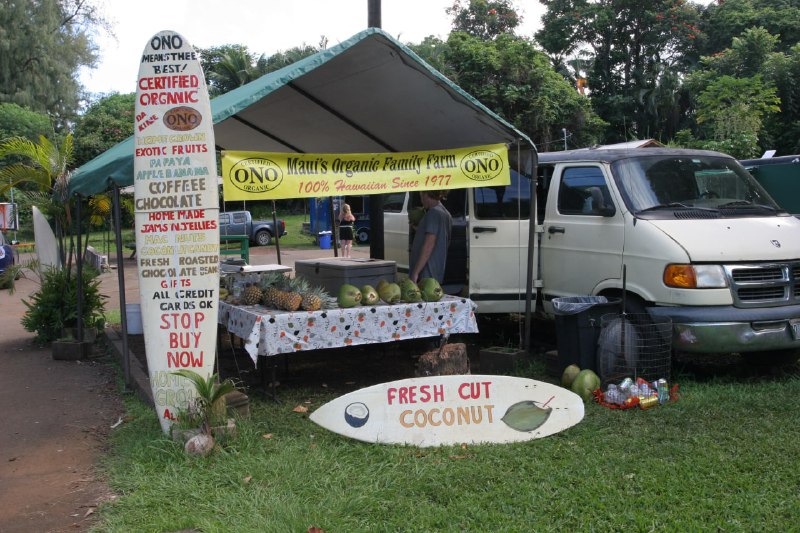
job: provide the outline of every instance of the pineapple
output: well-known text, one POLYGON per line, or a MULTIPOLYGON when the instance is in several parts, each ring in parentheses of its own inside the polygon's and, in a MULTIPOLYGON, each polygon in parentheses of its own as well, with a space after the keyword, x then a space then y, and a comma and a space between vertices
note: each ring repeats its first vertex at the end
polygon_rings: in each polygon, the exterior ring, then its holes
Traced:
POLYGON ((277 308, 276 300, 278 295, 281 291, 275 286, 268 286, 263 292, 262 302, 264 306, 272 308, 277 308))
POLYGON ((263 294, 262 290, 256 285, 252 284, 246 287, 242 293, 242 302, 246 305, 255 305, 261 301, 263 294))
POLYGON ((288 311, 292 312, 296 311, 301 308, 302 301, 302 297, 299 293, 295 292, 287 292, 286 295, 287 295, 282 308, 288 311))
POLYGON ((316 311, 332 307, 331 302, 334 299, 326 292, 324 288, 316 286, 311 286, 308 281, 302 278, 295 278, 294 283, 294 290, 302 295, 301 309, 308 311, 316 311))
POLYGON ((287 280, 286 291, 280 297, 279 308, 292 312, 296 311, 300 308, 302 301, 302 297, 301 293, 308 289, 308 283, 305 279, 298 277, 287 280))
POLYGON ((316 290, 311 290, 303 295, 301 304, 301 308, 306 311, 316 311, 321 309, 322 305, 322 299, 316 290))
POLYGON ((272 308, 279 308, 276 300, 279 292, 288 281, 283 273, 271 273, 262 277, 260 286, 263 292, 262 303, 264 306, 272 308))
POLYGON ((302 298, 298 293, 289 292, 289 291, 276 290, 275 297, 275 307, 287 311, 295 311, 299 308, 302 298))

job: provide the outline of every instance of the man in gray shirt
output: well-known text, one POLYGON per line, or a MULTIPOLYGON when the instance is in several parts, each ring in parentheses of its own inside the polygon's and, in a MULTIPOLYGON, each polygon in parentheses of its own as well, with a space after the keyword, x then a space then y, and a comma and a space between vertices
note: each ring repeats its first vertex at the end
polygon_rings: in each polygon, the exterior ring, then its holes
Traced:
POLYGON ((430 277, 436 279, 439 283, 443 282, 447 252, 449 246, 452 224, 452 217, 445 207, 441 204, 441 200, 446 196, 446 191, 422 191, 420 195, 423 207, 427 210, 418 227, 413 240, 410 254, 409 277, 415 283, 421 279, 430 277))

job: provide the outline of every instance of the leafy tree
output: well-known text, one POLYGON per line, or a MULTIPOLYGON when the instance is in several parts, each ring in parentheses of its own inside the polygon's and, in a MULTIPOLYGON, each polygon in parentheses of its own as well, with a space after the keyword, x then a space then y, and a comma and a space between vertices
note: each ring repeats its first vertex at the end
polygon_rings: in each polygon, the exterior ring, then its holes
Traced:
POLYGON ((252 81, 264 74, 257 69, 255 56, 249 52, 247 46, 227 44, 222 46, 200 51, 201 61, 209 87, 209 94, 213 97, 227 92, 252 81))
POLYGON ((594 107, 600 116, 612 125, 606 137, 608 141, 626 140, 632 137, 669 137, 679 127, 680 113, 664 113, 676 102, 681 100, 680 86, 672 76, 688 70, 695 41, 702 36, 698 27, 701 7, 678 0, 654 0, 648 3, 637 0, 540 0, 548 8, 543 18, 543 28, 536 33, 536 38, 557 65, 569 64, 568 58, 588 50, 592 65, 588 70, 588 86, 594 107))
POLYGON ((776 136, 776 128, 782 121, 773 118, 780 110, 781 101, 777 87, 782 86, 790 102, 794 89, 791 76, 792 70, 785 54, 774 51, 777 46, 778 39, 762 28, 751 28, 732 40, 731 47, 712 56, 702 58, 698 69, 687 78, 686 86, 692 94, 698 95, 696 99, 697 137, 706 143, 705 147, 726 152, 741 158, 754 157, 763 149, 772 147, 776 136))
POLYGON ((448 46, 446 42, 435 36, 429 36, 424 38, 422 42, 418 44, 408 43, 407 46, 434 68, 446 76, 450 77, 449 67, 444 57, 448 46))
POLYGON ((463 32, 483 40, 492 40, 503 34, 512 33, 518 27, 522 20, 510 0, 469 0, 465 3, 460 0, 455 0, 452 6, 446 9, 446 13, 453 17, 452 29, 456 32, 463 32))
POLYGON ((51 116, 57 129, 63 129, 76 114, 80 103, 80 87, 76 74, 81 67, 94 65, 97 57, 92 35, 93 30, 104 23, 91 1, 83 0, 16 0, 0 3, 0 102, 14 103, 51 116))
POLYGON ((13 103, 4 103, 0 105, 0 139, 5 139, 11 137, 22 137, 32 140, 36 140, 41 135, 45 135, 52 132, 53 128, 49 118, 46 114, 36 112, 13 103))
MULTIPOLYGON (((317 48, 307 45, 292 48, 284 52, 279 52, 268 57, 263 54, 259 56, 250 52, 245 45, 226 44, 222 46, 199 50, 202 66, 206 75, 210 96, 214 97, 223 94, 248 83, 268 73, 282 68, 317 52, 317 48)), ((327 41, 323 36, 319 46, 324 46, 327 41)))
POLYGON ((272 55, 264 59, 262 55, 258 63, 259 68, 263 73, 267 73, 275 71, 292 64, 318 52, 326 47, 327 40, 323 37, 321 40, 319 49, 305 43, 300 46, 291 48, 285 51, 279 51, 272 55))
POLYGON ((712 138, 715 145, 706 147, 726 152, 741 159, 756 157, 759 153, 758 144, 758 135, 762 127, 765 116, 780 110, 775 87, 764 86, 760 75, 748 78, 736 78, 729 76, 723 76, 711 82, 698 98, 698 114, 697 119, 699 124, 710 123, 713 134, 712 138))
POLYGON ((123 94, 116 93, 104 97, 94 103, 77 119, 74 129, 75 144, 74 157, 74 163, 76 167, 84 164, 113 146, 134 134, 134 117, 135 93, 123 94))
POLYGON ((756 27, 762 27, 769 33, 778 37, 776 51, 785 52, 800 41, 800 0, 727 0, 723 2, 715 2, 709 5, 699 26, 704 37, 699 43, 698 52, 703 55, 709 56, 731 47, 734 38, 741 35, 745 30, 756 27))
POLYGON ((529 135, 544 150, 555 140, 562 138, 562 129, 566 128, 573 133, 572 143, 577 147, 596 143, 605 124, 593 112, 588 99, 580 95, 570 83, 552 69, 547 57, 528 40, 505 33, 490 41, 485 41, 462 32, 452 32, 449 37, 443 57, 451 77, 456 83, 488 107, 529 135))
POLYGON ((772 114, 766 118, 762 143, 763 148, 773 148, 783 155, 800 153, 800 44, 797 44, 785 53, 773 55, 765 64, 764 78, 775 86, 781 102, 781 113, 772 114))

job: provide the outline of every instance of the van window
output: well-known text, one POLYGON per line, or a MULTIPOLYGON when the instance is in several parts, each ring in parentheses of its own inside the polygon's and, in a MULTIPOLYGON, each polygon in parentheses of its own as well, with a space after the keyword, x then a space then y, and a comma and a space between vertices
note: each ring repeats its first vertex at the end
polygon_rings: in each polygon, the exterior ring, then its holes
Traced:
POLYGON ((368 201, 366 196, 360 195, 355 196, 346 196, 342 199, 351 207, 351 211, 357 219, 368 217, 368 201))
POLYGON ((383 208, 383 212, 401 213, 405 199, 406 193, 402 192, 392 193, 384 195, 383 208))
POLYGON ((546 210, 545 209, 550 186, 554 172, 554 165, 540 164, 537 169, 537 187, 536 189, 537 223, 542 224, 544 221, 546 210))
MULTIPOLYGON (((447 196, 440 201, 454 219, 466 217, 468 213, 466 189, 452 189, 447 192, 447 196)), ((422 203, 418 192, 411 192, 408 205, 408 209, 410 210, 416 207, 421 207, 422 203)))
POLYGON ((613 206, 602 170, 598 167, 591 166, 589 167, 569 167, 564 169, 558 194, 558 210, 560 214, 581 215, 600 215, 600 208, 613 206))
POLYGON ((507 186, 482 187, 474 188, 475 214, 478 219, 527 219, 530 215, 530 180, 513 170, 511 170, 511 184, 507 186))
POLYGON ((634 157, 614 162, 612 168, 624 199, 634 213, 648 212, 645 216, 674 216, 670 210, 677 208, 681 209, 698 208, 715 211, 719 216, 753 216, 757 212, 764 216, 773 216, 779 208, 758 183, 732 158, 713 155, 668 155, 661 156, 634 157))

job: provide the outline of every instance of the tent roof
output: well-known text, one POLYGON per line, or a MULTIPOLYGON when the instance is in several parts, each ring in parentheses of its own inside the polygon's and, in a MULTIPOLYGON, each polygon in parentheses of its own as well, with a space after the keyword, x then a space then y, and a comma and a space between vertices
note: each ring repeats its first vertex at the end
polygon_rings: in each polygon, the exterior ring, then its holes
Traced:
MULTIPOLYGON (((522 142, 532 147, 530 139, 480 103, 427 64, 413 52, 380 29, 370 28, 333 47, 269 74, 212 100, 211 105, 217 149, 311 153, 366 153, 445 149, 487 144, 522 142)), ((106 190, 115 182, 122 187, 133 183, 134 138, 130 137, 76 170, 70 182, 70 191, 88 195, 106 190)))

